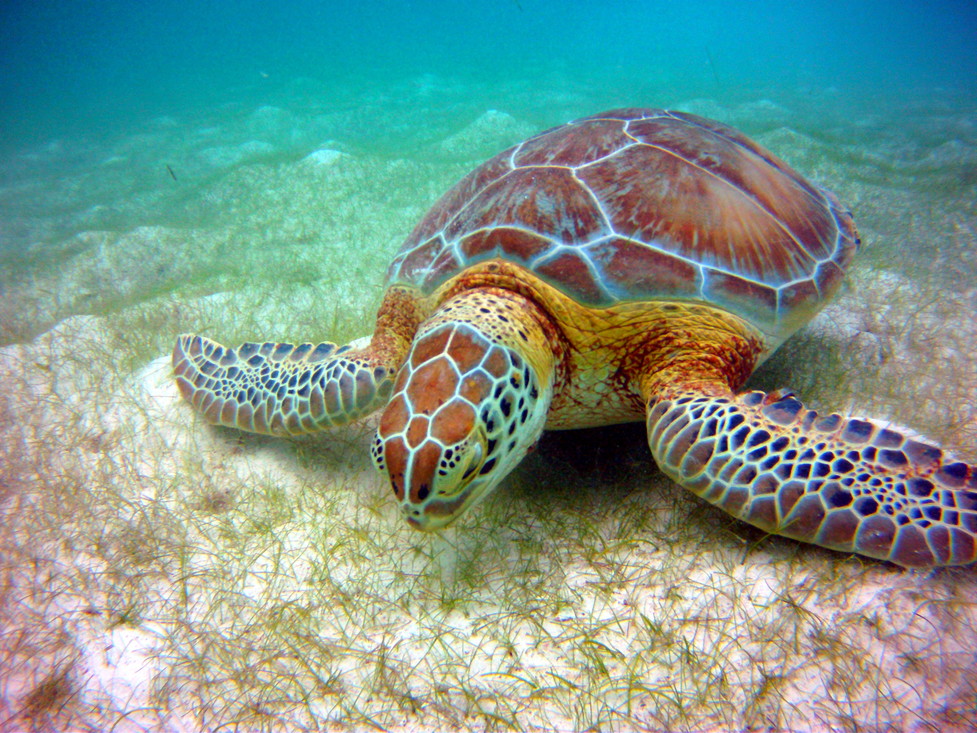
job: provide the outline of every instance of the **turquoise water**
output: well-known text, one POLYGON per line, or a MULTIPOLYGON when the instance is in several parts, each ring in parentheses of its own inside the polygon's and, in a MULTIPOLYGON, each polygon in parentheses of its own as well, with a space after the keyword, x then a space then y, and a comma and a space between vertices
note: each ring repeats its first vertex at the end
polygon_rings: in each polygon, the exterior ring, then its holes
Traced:
POLYGON ((4 102, 1 118, 6 146, 72 132, 119 131, 153 116, 211 109, 219 103, 266 103, 276 100, 296 77, 308 77, 333 87, 366 86, 428 73, 451 78, 463 85, 476 81, 497 86, 501 100, 508 80, 529 78, 544 86, 569 85, 618 87, 622 91, 653 93, 662 88, 693 96, 725 97, 759 88, 836 87, 852 94, 883 89, 895 95, 938 86, 973 92, 977 77, 977 7, 967 0, 935 2, 741 2, 605 2, 518 0, 478 3, 461 0, 374 1, 350 3, 244 0, 235 3, 131 2, 66 3, 48 2, 6 2, 0 12, 0 93, 4 102))
POLYGON ((973 91, 977 77, 977 56, 972 39, 977 28, 977 8, 966 0, 919 4, 911 2, 790 3, 766 2, 547 2, 512 0, 481 4, 457 1, 334 3, 316 2, 142 3, 109 0, 97 3, 7 2, 0 12, 2 121, 6 146, 28 139, 41 140, 70 131, 88 134, 123 130, 152 116, 208 109, 225 102, 258 103, 274 101, 296 77, 307 77, 332 86, 370 85, 427 73, 450 77, 462 84, 478 81, 503 87, 514 78, 531 78, 550 88, 555 72, 577 86, 615 85, 624 90, 676 89, 687 95, 726 96, 759 88, 836 87, 855 94, 881 88, 896 94, 937 86, 973 91))

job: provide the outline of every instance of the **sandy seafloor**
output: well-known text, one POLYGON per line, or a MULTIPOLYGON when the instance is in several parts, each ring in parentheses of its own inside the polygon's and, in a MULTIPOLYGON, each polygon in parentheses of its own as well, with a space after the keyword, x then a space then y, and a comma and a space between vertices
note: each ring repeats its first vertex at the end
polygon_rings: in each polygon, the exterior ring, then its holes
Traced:
POLYGON ((664 480, 649 457, 641 425, 550 435, 490 500, 442 535, 422 535, 407 528, 369 459, 370 423, 301 440, 277 440, 208 427, 181 402, 169 377, 168 356, 175 334, 195 330, 222 341, 349 339, 369 333, 387 262, 427 207, 458 178, 492 153, 550 125, 622 104, 680 108, 732 123, 837 195, 854 211, 865 247, 837 301, 776 355, 750 382, 760 388, 790 387, 816 408, 872 416, 910 426, 970 462, 977 461, 977 105, 947 91, 887 100, 846 96, 836 89, 756 90, 726 102, 664 94, 632 94, 526 81, 506 89, 461 89, 454 80, 428 75, 367 90, 326 90, 300 79, 275 104, 235 105, 155 120, 103 139, 58 139, 0 160, 0 233, 17 247, 3 257, 0 366, 0 730, 676 730, 966 730, 977 720, 977 568, 914 572, 761 534, 664 480))

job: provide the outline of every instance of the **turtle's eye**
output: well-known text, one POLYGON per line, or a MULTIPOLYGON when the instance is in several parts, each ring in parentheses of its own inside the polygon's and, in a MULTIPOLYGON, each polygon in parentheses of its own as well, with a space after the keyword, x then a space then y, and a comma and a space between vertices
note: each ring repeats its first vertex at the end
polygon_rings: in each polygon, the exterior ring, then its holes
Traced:
POLYGON ((472 446, 470 454, 468 457, 467 465, 461 477, 461 481, 457 487, 449 494, 444 495, 450 496, 456 493, 469 481, 475 476, 481 467, 484 459, 484 449, 482 440, 476 440, 472 446))
POLYGON ((478 477, 485 461, 487 451, 484 435, 480 429, 476 429, 473 433, 459 443, 444 449, 441 454, 441 460, 433 478, 433 490, 429 495, 432 502, 441 501, 450 501, 465 493, 474 479, 478 477))

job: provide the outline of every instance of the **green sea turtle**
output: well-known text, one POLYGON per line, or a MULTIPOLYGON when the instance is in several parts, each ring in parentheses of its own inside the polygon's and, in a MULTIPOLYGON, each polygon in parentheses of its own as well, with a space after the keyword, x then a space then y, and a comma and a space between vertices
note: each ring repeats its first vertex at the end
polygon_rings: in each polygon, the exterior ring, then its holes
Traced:
POLYGON ((232 350, 200 336, 181 335, 172 356, 181 394, 212 423, 275 436, 311 433, 383 410, 371 453, 412 527, 442 528, 492 491, 536 443, 544 428, 564 429, 646 419, 650 450, 661 469, 678 484, 764 531, 914 567, 972 563, 977 557, 977 467, 953 460, 936 447, 884 422, 812 412, 789 393, 736 392, 753 371, 834 294, 860 242, 850 215, 830 192, 809 183, 780 160, 732 128, 688 113, 620 108, 540 133, 484 163, 447 192, 411 233, 389 267, 386 291, 368 347, 248 342, 232 350))

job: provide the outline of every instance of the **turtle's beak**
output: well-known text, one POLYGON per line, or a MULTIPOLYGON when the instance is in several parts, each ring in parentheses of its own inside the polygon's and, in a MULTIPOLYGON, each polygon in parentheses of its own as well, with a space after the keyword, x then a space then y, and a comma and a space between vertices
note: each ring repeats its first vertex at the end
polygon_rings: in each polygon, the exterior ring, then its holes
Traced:
POLYGON ((422 457, 423 451, 415 452, 409 471, 408 489, 401 503, 402 510, 410 526, 421 531, 432 531, 446 527, 490 492, 498 482, 491 476, 481 474, 486 454, 486 439, 482 429, 476 429, 470 436, 460 443, 443 450, 439 448, 436 463, 425 461, 422 457))

